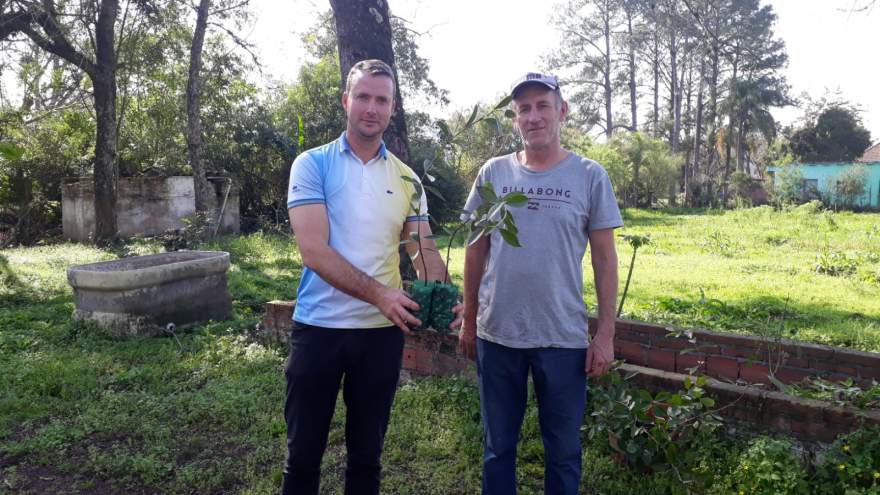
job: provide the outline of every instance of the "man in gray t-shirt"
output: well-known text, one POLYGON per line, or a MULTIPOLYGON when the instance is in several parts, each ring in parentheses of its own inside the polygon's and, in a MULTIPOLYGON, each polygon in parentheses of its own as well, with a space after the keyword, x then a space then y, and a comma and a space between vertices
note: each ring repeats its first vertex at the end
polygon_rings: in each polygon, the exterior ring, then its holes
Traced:
POLYGON ((507 245, 497 232, 470 245, 466 252, 464 290, 464 322, 460 336, 460 347, 468 356, 476 357, 484 432, 483 494, 515 494, 516 447, 527 398, 527 376, 532 373, 545 452, 545 494, 577 494, 582 464, 579 432, 585 408, 587 376, 594 377, 607 373, 613 360, 614 312, 618 279, 613 229, 623 225, 607 172, 595 162, 563 149, 560 143, 560 126, 568 111, 555 76, 529 73, 514 83, 512 91, 515 125, 522 136, 525 150, 489 160, 481 169, 464 209, 473 212, 483 201, 478 188, 489 181, 498 197, 517 190, 529 197, 526 207, 512 209, 522 247, 507 245), (587 314, 583 299, 582 261, 589 243, 599 308, 596 336, 588 347, 587 314))

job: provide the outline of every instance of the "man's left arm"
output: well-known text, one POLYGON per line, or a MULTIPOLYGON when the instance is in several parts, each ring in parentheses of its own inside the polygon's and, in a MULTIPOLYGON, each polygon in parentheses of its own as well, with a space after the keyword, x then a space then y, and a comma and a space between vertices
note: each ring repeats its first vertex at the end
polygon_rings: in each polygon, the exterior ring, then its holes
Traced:
POLYGON ((598 302, 597 331, 589 346, 587 354, 586 371, 589 377, 597 377, 606 373, 610 368, 614 360, 615 311, 618 283, 618 263, 615 245, 613 228, 592 230, 589 234, 590 253, 598 302))

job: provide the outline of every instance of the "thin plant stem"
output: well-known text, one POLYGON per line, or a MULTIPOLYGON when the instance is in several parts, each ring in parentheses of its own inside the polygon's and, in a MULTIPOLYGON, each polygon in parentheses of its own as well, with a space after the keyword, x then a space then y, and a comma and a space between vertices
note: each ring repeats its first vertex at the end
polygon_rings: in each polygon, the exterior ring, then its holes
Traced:
POLYGON ((634 246, 631 261, 629 268, 624 290, 621 299, 617 312, 617 318, 621 315, 624 304, 627 294, 630 283, 632 273, 633 273, 635 259, 638 248, 634 246))
POLYGON ((455 239, 455 237, 464 225, 464 223, 460 223, 455 229, 450 236, 449 241, 447 246, 447 250, 445 258, 445 266, 446 272, 444 276, 444 284, 449 284, 449 260, 451 247, 455 239))

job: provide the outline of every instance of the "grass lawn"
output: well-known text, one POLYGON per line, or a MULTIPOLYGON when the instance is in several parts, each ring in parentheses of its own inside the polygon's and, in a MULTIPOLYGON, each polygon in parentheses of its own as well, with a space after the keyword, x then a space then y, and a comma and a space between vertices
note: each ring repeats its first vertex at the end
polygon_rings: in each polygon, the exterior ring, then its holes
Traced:
MULTIPOLYGON (((159 251, 157 243, 139 241, 111 251, 71 244, 0 250, 0 493, 276 493, 284 454, 283 391, 284 350, 264 347, 245 337, 260 317, 265 300, 292 298, 302 265, 294 244, 285 238, 258 234, 245 237, 219 239, 207 248, 230 251, 233 261, 228 280, 235 304, 232 320, 182 329, 179 342, 169 337, 118 340, 69 321, 74 306, 65 271, 71 265, 159 251)), ((880 215, 832 214, 755 209, 731 212, 626 212, 626 233, 652 234, 653 244, 640 251, 626 312, 635 317, 693 326, 750 331, 782 318, 801 338, 880 351, 880 310, 877 261, 880 215), (841 276, 815 274, 813 266, 827 245, 826 258, 844 266, 841 276)), ((479 404, 474 384, 460 379, 422 379, 400 386, 386 443, 383 494, 471 494, 479 492, 480 446, 479 404)), ((685 493, 673 472, 640 473, 618 466, 607 454, 607 447, 598 440, 586 443, 584 481, 594 494, 685 493)), ((718 493, 728 493, 746 447, 721 440, 707 445, 690 469, 707 477, 718 493)), ((524 494, 542 493, 542 452, 533 403, 526 414, 518 474, 524 494)), ((343 407, 340 401, 330 436, 322 493, 340 493, 344 468, 343 407)), ((452 266, 460 282, 462 249, 455 248, 452 266)), ((629 249, 620 243, 621 271, 629 265, 629 249)))
MULTIPOLYGON (((771 334, 784 328, 785 337, 870 351, 880 351, 880 214, 815 211, 806 206, 785 211, 776 211, 769 207, 735 210, 678 210, 656 211, 628 209, 623 212, 625 226, 616 233, 623 235, 650 235, 652 242, 638 251, 631 283, 622 316, 636 319, 685 327, 758 334, 771 334), (817 264, 826 271, 818 273, 817 264)), ((617 238, 621 294, 632 257, 632 249, 623 239, 617 238)), ((596 301, 589 258, 584 259, 585 302, 594 310, 596 301)), ((454 248, 450 263, 459 284, 464 250, 454 248)))

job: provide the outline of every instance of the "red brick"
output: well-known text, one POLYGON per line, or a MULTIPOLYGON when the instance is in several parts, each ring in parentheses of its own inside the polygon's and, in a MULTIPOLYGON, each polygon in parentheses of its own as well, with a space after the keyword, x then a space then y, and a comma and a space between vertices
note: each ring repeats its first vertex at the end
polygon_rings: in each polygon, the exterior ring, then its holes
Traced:
POLYGON ((699 344, 691 342, 684 338, 676 339, 678 338, 663 338, 653 340, 654 347, 665 349, 673 349, 675 350, 688 349, 696 350, 699 344))
POLYGON ((821 372, 828 372, 848 375, 853 377, 857 376, 857 370, 855 367, 842 363, 815 362, 811 362, 811 366, 808 368, 821 372))
POLYGON ((657 349, 648 349, 646 352, 646 366, 656 369, 668 371, 676 371, 676 352, 668 351, 657 349))
POLYGON ((793 357, 789 355, 784 357, 782 361, 783 365, 796 368, 810 368, 810 361, 803 358, 793 357))
POLYGON ((758 361, 763 362, 763 360, 766 356, 766 353, 759 349, 739 347, 735 345, 725 345, 721 347, 721 354, 725 356, 751 359, 754 361, 758 361))
POLYGON ((781 381, 787 384, 802 382, 804 379, 813 375, 809 370, 798 369, 786 367, 781 367, 775 372, 775 376, 781 381))
POLYGON ((617 357, 625 359, 627 363, 639 365, 645 365, 645 347, 640 344, 625 342, 621 342, 615 344, 615 350, 617 357))
POLYGON ((460 358, 443 354, 440 354, 437 359, 437 369, 439 373, 444 376, 456 375, 467 370, 469 362, 466 358, 460 358))
POLYGON ((865 366, 880 369, 880 354, 876 353, 838 349, 840 350, 836 350, 835 356, 837 361, 853 365, 865 366))
POLYGON ((770 384, 771 382, 768 377, 769 373, 769 368, 763 364, 755 364, 741 363, 739 370, 739 377, 744 380, 750 383, 757 383, 770 384))
POLYGON ((857 367, 857 375, 864 379, 872 379, 880 381, 880 366, 874 367, 862 366, 857 367))
POLYGON ((408 370, 412 370, 416 369, 417 362, 416 357, 416 349, 409 347, 405 347, 403 351, 403 368, 408 370))
POLYGON ((755 337, 731 334, 723 334, 705 331, 703 332, 694 332, 695 337, 700 341, 704 341, 719 345, 729 346, 741 349, 758 348, 762 346, 762 340, 755 337))
POLYGON ((656 335, 665 337, 672 329, 668 327, 641 322, 631 322, 632 331, 643 333, 651 335, 656 335))
POLYGON ((718 356, 708 356, 707 363, 708 375, 713 377, 734 380, 738 379, 739 363, 737 360, 718 356))
POLYGON ((676 359, 676 372, 687 374, 691 368, 699 367, 697 373, 706 373, 706 355, 699 353, 686 353, 684 354, 679 354, 676 359))
POLYGON ((621 331, 617 330, 615 334, 615 341, 624 342, 634 342, 644 344, 650 344, 651 340, 649 335, 645 334, 638 333, 630 331, 621 331))

